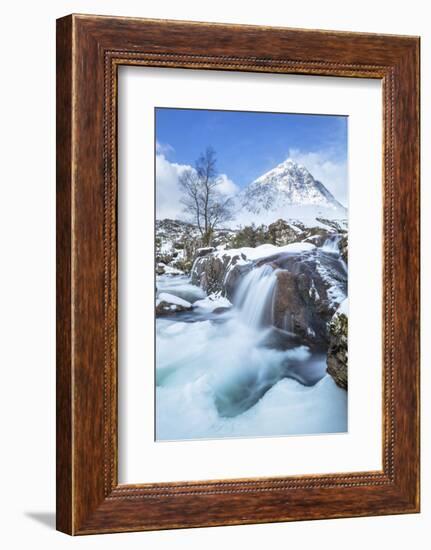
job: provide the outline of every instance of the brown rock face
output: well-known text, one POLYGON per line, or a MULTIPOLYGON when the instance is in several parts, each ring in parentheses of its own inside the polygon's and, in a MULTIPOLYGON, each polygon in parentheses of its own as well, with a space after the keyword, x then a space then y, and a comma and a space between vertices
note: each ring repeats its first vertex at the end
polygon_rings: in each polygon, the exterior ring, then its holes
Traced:
POLYGON ((299 272, 283 270, 277 272, 277 285, 275 291, 273 306, 273 312, 274 326, 296 335, 300 337, 311 345, 324 348, 327 344, 327 322, 330 318, 332 312, 327 299, 326 287, 315 272, 313 277, 308 271, 299 272))
POLYGON ((327 357, 327 372, 331 375, 338 386, 347 390, 348 386, 348 317, 343 313, 335 313, 329 325, 329 331, 330 339, 327 357))
POLYGON ((231 299, 242 275, 246 270, 244 265, 237 265, 240 259, 244 259, 246 257, 238 255, 232 256, 226 254, 221 257, 208 252, 205 256, 197 258, 192 269, 191 278, 192 283, 199 286, 209 294, 213 292, 221 292, 231 299))

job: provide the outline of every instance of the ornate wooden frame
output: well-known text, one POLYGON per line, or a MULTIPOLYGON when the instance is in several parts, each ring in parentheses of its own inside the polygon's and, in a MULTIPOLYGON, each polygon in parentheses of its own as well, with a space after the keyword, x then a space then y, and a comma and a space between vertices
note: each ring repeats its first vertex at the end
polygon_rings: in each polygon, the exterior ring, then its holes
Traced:
POLYGON ((343 517, 419 512, 419 38, 414 37, 123 18, 73 15, 57 20, 57 529, 70 534, 79 534, 343 517), (117 478, 117 353, 116 133, 117 67, 123 64, 164 67, 376 78, 382 80, 384 108, 384 189, 383 418, 383 471, 320 475, 137 485, 119 485, 117 478))

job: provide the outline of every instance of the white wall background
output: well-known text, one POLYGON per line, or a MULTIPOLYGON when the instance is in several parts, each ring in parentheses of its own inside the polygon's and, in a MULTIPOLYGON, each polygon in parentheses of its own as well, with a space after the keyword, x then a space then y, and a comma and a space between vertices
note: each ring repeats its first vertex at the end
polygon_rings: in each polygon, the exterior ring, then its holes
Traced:
MULTIPOLYGON (((239 545, 249 548, 288 546, 306 548, 359 549, 382 546, 399 549, 409 546, 419 549, 429 547, 425 539, 431 520, 430 433, 431 405, 430 382, 431 347, 429 338, 423 338, 422 374, 423 398, 422 419, 423 433, 422 515, 335 520, 327 521, 84 537, 73 539, 54 531, 55 367, 55 194, 55 19, 71 12, 197 20, 422 35, 422 153, 431 150, 430 98, 431 94, 431 33, 426 2, 419 0, 404 2, 392 0, 351 2, 340 0, 289 2, 266 0, 264 4, 245 1, 218 0, 214 2, 165 0, 142 2, 135 0, 62 0, 38 2, 16 0, 3 4, 0 38, 2 42, 2 81, 0 90, 1 172, 0 229, 1 265, 0 275, 1 393, 0 397, 1 455, 0 509, 2 546, 6 548, 29 548, 60 549, 68 547, 85 548, 170 548, 207 549, 239 545)), ((431 331, 430 299, 431 259, 431 215, 430 162, 422 154, 423 335, 431 331)))

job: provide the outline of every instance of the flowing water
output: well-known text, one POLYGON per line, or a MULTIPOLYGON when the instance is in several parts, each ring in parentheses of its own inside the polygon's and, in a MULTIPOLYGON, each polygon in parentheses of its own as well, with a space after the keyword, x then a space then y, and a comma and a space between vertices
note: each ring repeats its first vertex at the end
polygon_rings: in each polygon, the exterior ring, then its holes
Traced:
MULTIPOLYGON (((156 319, 156 438, 162 440, 284 435, 337 432, 346 431, 346 392, 338 388, 326 372, 326 354, 312 353, 306 345, 289 345, 288 333, 272 327, 273 302, 277 279, 277 268, 267 263, 250 271, 242 280, 235 294, 233 306, 228 310, 223 307, 221 313, 214 312, 217 301, 212 307, 202 290, 191 284, 187 277, 161 276, 157 278, 157 291, 173 294, 194 304, 194 310, 156 319)), ((322 252, 331 255, 333 251, 322 248, 322 252)))
POLYGON ((235 296, 235 305, 238 309, 239 317, 243 324, 252 328, 258 328, 269 325, 272 319, 273 300, 276 281, 275 270, 269 265, 264 265, 251 270, 245 277, 238 289, 235 296))
POLYGON ((342 267, 346 276, 348 270, 347 266, 340 254, 339 244, 341 240, 342 236, 337 234, 329 237, 326 239, 321 249, 323 253, 329 254, 337 258, 340 266, 342 267))
POLYGON ((335 235, 328 237, 325 241, 322 247, 322 251, 330 253, 337 255, 339 255, 339 248, 338 246, 341 239, 341 235, 335 235))

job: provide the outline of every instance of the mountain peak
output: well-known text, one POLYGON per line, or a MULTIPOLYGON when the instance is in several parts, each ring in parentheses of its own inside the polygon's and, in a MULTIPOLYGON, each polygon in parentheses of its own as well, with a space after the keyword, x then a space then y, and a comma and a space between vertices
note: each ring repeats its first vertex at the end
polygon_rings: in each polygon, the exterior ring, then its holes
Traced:
POLYGON ((260 183, 267 184, 275 180, 282 184, 291 183, 296 181, 298 186, 314 182, 314 179, 306 167, 296 162, 289 157, 288 158, 255 180, 253 183, 260 183))
POLYGON ((300 207, 304 206, 332 210, 336 213, 345 215, 346 209, 341 205, 324 185, 313 177, 306 167, 296 162, 290 157, 255 180, 246 187, 243 193, 243 204, 246 209, 256 214, 262 211, 274 211, 281 208, 293 206, 300 207))

